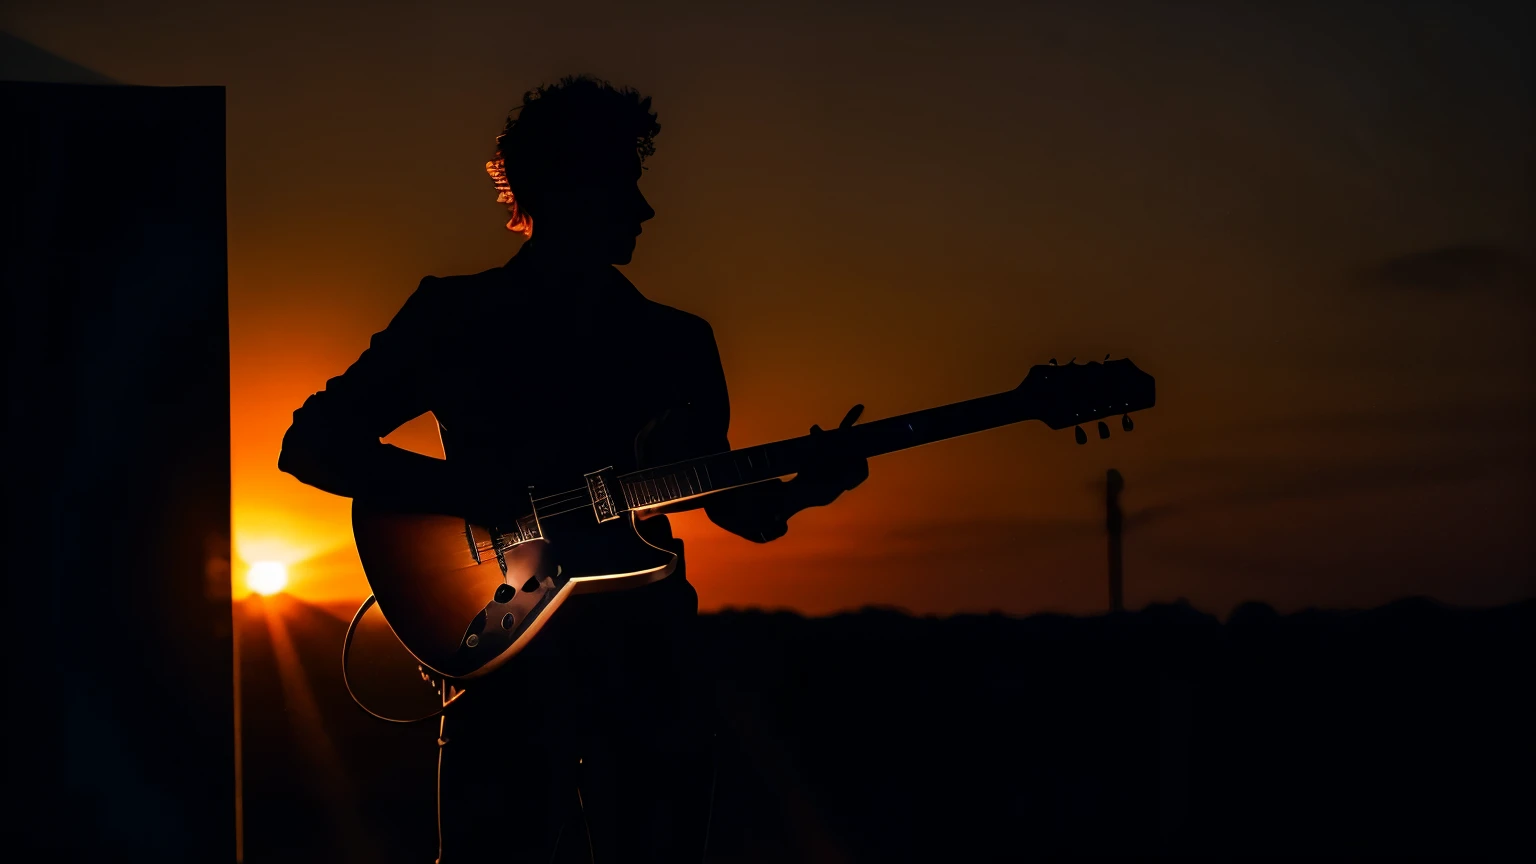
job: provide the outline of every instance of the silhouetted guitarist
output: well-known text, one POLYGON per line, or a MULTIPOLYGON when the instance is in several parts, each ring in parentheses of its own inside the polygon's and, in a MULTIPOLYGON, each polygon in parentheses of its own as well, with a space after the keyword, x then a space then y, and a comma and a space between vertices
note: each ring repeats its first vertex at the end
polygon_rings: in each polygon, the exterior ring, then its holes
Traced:
MULTIPOLYGON (((637 184, 659 128, 648 97, 580 76, 527 93, 498 138, 499 158, 489 166, 512 216, 507 227, 532 236, 505 266, 470 276, 427 278, 355 363, 296 411, 278 465, 302 481, 338 495, 384 501, 404 509, 461 515, 479 524, 500 524, 527 500, 525 486, 552 488, 608 464, 621 471, 729 449, 727 387, 712 331, 703 319, 646 299, 614 266, 630 262, 642 223, 655 215, 637 184), (441 424, 445 461, 380 443, 396 427, 429 411, 441 424), (516 487, 492 478, 519 477, 516 487)), ((440 832, 444 862, 549 860, 580 796, 597 861, 697 861, 702 857, 709 791, 711 694, 698 672, 692 639, 698 599, 680 564, 671 577, 639 589, 580 598, 521 656, 481 683, 448 713, 439 764, 440 832), (513 740, 543 742, 542 759, 504 758, 513 740)), ((827 504, 868 476, 865 459, 827 451, 817 466, 786 482, 775 480, 701 499, 711 521, 757 543, 783 536, 788 518, 807 507, 827 504)), ((664 515, 639 523, 648 541, 681 552, 664 515)))

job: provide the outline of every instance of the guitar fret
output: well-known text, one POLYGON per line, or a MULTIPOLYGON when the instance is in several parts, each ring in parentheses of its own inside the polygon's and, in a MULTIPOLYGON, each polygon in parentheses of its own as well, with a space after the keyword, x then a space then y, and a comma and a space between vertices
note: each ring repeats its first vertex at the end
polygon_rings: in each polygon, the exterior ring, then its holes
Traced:
MULTIPOLYGON (((712 478, 708 464, 689 465, 673 472, 626 481, 622 485, 623 492, 630 507, 650 506, 693 497, 713 491, 717 488, 712 478)), ((737 471, 739 476, 746 476, 744 472, 737 471)))

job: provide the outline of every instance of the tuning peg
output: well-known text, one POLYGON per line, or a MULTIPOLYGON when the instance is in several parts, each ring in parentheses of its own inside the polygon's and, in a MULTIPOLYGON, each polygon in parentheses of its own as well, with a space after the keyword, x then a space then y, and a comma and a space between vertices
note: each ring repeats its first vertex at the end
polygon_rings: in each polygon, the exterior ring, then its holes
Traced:
POLYGON ((1100 439, 1107 439, 1110 433, 1109 428, 1105 422, 1099 420, 1097 427, 1098 434, 1100 439))
POLYGON ((1107 352, 1103 359, 1104 359, 1105 362, 1109 361, 1111 354, 1107 352))
POLYGON ((1069 361, 1068 365, 1072 365, 1075 364, 1075 357, 1074 355, 1069 361))
POLYGON ((1127 413, 1121 417, 1121 425, 1123 430, 1127 432, 1134 430, 1134 423, 1127 413))
POLYGON ((1053 357, 1049 361, 1049 365, 1054 366, 1058 365, 1057 359, 1053 357))
POLYGON ((1075 439, 1077 444, 1082 445, 1087 443, 1087 436, 1080 425, 1075 427, 1075 439))

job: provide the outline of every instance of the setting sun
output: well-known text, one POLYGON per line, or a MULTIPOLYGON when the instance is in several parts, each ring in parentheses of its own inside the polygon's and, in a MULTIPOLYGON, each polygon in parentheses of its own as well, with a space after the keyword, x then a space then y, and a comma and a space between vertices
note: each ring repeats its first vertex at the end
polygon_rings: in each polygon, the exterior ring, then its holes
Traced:
POLYGON ((261 561, 253 564, 248 572, 246 581, 250 589, 256 593, 264 596, 278 593, 286 587, 288 579, 287 568, 285 564, 275 561, 261 561))

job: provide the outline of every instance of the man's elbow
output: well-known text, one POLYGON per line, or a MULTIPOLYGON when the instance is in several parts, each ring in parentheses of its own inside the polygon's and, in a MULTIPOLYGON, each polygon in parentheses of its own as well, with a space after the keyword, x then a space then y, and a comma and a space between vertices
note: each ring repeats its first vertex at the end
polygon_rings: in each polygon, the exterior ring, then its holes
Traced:
POLYGON ((331 491, 338 485, 335 481, 337 449, 323 426, 318 424, 310 411, 311 401, 307 400, 304 406, 294 412, 293 421, 283 437, 277 464, 279 470, 292 476, 305 484, 331 491))
POLYGON ((315 444, 297 419, 284 434, 276 467, 281 471, 291 475, 303 482, 313 484, 319 460, 315 444))

